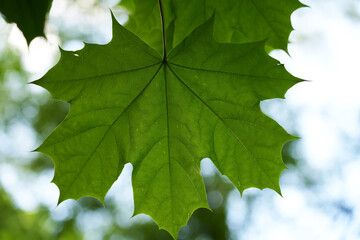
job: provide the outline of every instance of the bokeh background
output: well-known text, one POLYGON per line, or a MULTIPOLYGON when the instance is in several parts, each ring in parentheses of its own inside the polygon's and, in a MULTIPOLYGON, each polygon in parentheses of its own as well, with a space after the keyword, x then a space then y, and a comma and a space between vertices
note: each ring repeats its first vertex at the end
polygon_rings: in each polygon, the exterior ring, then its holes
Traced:
MULTIPOLYGON (((214 240, 228 239, 295 240, 313 239, 340 240, 360 239, 360 42, 360 2, 356 0, 301 0, 309 7, 296 10, 291 17, 294 30, 290 35, 289 54, 282 51, 273 51, 270 55, 281 61, 292 74, 309 81, 297 84, 287 92, 286 99, 267 100, 261 103, 262 110, 277 121, 289 132, 302 138, 286 144, 283 150, 283 157, 288 168, 281 176, 282 197, 271 190, 247 189, 242 197, 229 181, 217 171, 209 159, 203 159, 201 166, 208 195, 208 200, 213 211, 198 209, 179 233, 179 239, 214 240)), ((85 42, 104 44, 111 40, 111 26, 110 7, 121 24, 127 21, 128 10, 120 8, 118 0, 54 0, 46 26, 47 40, 40 38, 33 40, 28 48, 24 37, 14 24, 8 24, 0 17, 0 240, 27 239, 84 239, 89 240, 108 239, 112 240, 123 239, 171 239, 168 233, 158 228, 151 218, 145 215, 132 216, 133 200, 131 185, 131 165, 127 165, 107 195, 104 208, 98 200, 91 198, 83 198, 78 201, 68 200, 57 206, 59 192, 56 186, 50 182, 54 172, 51 158, 33 151, 65 117, 69 106, 62 102, 54 101, 46 90, 28 83, 39 78, 58 61, 60 54, 58 45, 67 50, 76 50, 82 48, 85 42)))

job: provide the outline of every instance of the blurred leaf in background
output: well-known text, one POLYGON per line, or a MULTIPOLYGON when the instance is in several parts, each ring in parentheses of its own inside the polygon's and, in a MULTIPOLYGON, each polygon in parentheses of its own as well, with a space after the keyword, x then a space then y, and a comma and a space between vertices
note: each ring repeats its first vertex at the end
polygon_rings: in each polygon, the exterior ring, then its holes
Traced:
POLYGON ((23 33, 29 45, 32 40, 36 37, 41 36, 45 37, 44 33, 44 29, 46 17, 50 9, 53 0, 0 0, 0 12, 4 15, 6 20, 10 23, 16 23, 18 27, 23 33))
MULTIPOLYGON (((260 41, 268 38, 267 44, 270 49, 287 49, 289 33, 293 30, 290 21, 290 15, 297 9, 304 6, 297 0, 287 0, 285 5, 282 0, 264 0, 260 1, 242 0, 228 0, 224 1, 212 0, 205 1, 175 0, 171 1, 163 1, 165 26, 167 34, 166 39, 168 51, 169 51, 183 40, 189 34, 211 16, 215 11, 214 34, 216 40, 222 42, 242 43, 260 41)), ((129 21, 124 25, 138 35, 141 39, 161 53, 162 52, 161 25, 159 15, 158 0, 123 0, 118 4, 129 11, 129 21)))

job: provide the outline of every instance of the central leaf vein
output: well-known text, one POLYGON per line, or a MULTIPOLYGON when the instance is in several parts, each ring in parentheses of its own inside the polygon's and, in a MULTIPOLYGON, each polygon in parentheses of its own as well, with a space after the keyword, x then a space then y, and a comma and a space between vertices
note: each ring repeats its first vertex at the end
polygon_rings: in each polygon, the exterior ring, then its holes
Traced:
MULTIPOLYGON (((167 132, 168 158, 169 177, 170 191, 170 196, 172 200, 173 198, 173 192, 172 185, 173 187, 172 180, 171 158, 170 145, 170 136, 169 117, 169 111, 168 92, 168 83, 167 79, 166 68, 167 64, 164 64, 164 78, 165 90, 165 94, 166 116, 167 132)), ((171 201, 171 206, 172 216, 174 216, 174 210, 173 201, 171 201)))

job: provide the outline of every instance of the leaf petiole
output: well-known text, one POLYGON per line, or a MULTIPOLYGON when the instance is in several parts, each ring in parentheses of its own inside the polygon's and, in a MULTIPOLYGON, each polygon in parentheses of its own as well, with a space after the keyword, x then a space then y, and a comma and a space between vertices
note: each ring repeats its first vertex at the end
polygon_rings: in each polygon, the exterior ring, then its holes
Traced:
POLYGON ((163 11, 162 4, 161 0, 158 0, 159 4, 161 20, 162 28, 162 35, 163 51, 163 62, 166 63, 167 61, 166 44, 166 38, 165 27, 164 16, 163 11))

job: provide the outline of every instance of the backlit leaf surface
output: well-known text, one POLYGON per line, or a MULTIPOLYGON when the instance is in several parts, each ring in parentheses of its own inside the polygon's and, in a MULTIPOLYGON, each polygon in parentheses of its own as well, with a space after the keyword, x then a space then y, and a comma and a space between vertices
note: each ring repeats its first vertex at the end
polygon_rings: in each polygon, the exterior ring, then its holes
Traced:
MULTIPOLYGON (((210 0, 162 0, 164 11, 165 26, 168 33, 167 40, 169 48, 178 44, 191 32, 197 27, 202 24, 215 12, 214 34, 216 39, 221 42, 243 43, 263 40, 268 38, 267 45, 271 48, 287 50, 288 38, 290 33, 293 29, 291 25, 290 18, 291 14, 297 9, 303 6, 298 0, 210 0)), ((130 11, 129 21, 125 26, 133 31, 145 41, 156 49, 161 53, 162 47, 161 26, 159 14, 158 0, 122 0, 119 4, 130 11)))
POLYGON ((283 97, 286 91, 300 80, 287 73, 283 66, 266 54, 264 41, 242 44, 218 43, 213 38, 213 17, 197 28, 171 51, 165 60, 156 50, 113 20, 113 39, 106 45, 86 44, 84 49, 74 52, 62 51, 61 58, 57 65, 35 83, 49 90, 55 98, 71 103, 70 111, 66 119, 46 140, 38 150, 52 157, 55 165, 55 176, 53 181, 60 189, 60 202, 70 198, 77 199, 84 196, 93 196, 103 201, 107 192, 118 177, 127 162, 133 165, 132 180, 136 214, 143 213, 150 215, 161 228, 168 230, 175 239, 179 229, 186 224, 193 211, 199 208, 209 208, 200 168, 200 160, 209 156, 221 173, 227 176, 241 192, 248 187, 271 188, 280 193, 279 176, 285 167, 281 158, 281 149, 284 143, 292 138, 274 121, 263 114, 259 106, 260 100, 283 97))

